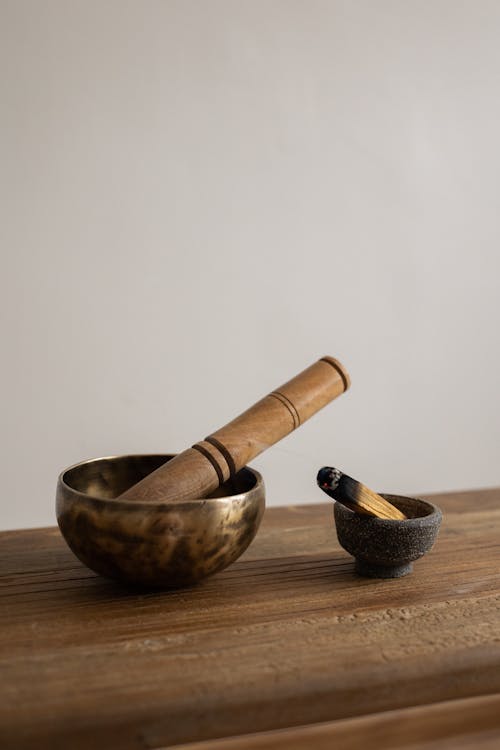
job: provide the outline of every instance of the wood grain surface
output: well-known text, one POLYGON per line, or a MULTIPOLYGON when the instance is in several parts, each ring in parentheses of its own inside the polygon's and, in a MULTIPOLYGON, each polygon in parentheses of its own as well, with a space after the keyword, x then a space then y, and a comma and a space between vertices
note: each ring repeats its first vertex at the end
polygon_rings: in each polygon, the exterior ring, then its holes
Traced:
POLYGON ((256 539, 241 559, 225 571, 191 589, 158 593, 130 592, 86 570, 67 549, 57 529, 4 532, 0 536, 1 620, 0 663, 0 746, 8 748, 152 748, 341 719, 500 692, 500 489, 431 497, 444 511, 443 527, 434 550, 416 564, 413 575, 392 581, 355 578, 352 559, 339 547, 334 534, 331 504, 268 509, 256 539))

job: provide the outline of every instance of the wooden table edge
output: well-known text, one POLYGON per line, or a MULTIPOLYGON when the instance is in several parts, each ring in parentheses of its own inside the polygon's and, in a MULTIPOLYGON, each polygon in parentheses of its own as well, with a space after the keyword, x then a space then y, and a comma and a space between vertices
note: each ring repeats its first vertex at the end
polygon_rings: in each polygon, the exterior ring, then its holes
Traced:
POLYGON ((154 750, 307 750, 313 747, 318 750, 334 747, 350 750, 368 746, 372 750, 383 750, 387 748, 405 748, 411 745, 433 743, 457 737, 470 737, 470 744, 460 745, 461 750, 466 747, 472 750, 479 746, 479 736, 485 734, 497 736, 500 747, 500 693, 489 694, 373 713, 360 716, 243 735, 159 747, 154 750))

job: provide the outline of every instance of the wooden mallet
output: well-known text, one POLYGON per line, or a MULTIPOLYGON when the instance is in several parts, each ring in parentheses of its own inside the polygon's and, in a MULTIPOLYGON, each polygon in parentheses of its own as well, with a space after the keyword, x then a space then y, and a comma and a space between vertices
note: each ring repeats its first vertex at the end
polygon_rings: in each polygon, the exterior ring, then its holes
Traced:
POLYGON ((298 427, 323 407, 348 389, 351 381, 344 367, 334 358, 325 356, 292 379, 259 401, 232 421, 206 438, 179 454, 123 493, 119 498, 144 502, 161 502, 184 501, 205 497, 230 478, 255 457, 298 427))

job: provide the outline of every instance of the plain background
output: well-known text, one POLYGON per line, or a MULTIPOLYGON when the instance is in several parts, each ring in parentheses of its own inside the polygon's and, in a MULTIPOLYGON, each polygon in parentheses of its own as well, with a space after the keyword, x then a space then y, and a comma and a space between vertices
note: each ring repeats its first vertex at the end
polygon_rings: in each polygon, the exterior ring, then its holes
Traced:
POLYGON ((253 463, 266 478, 269 504, 329 501, 315 486, 315 471, 324 464, 336 465, 379 490, 414 493, 500 484, 499 312, 500 238, 500 3, 496 0, 326 0, 33 0, 0 1, 2 325, 2 528, 54 524, 54 488, 59 470, 86 457, 133 452, 175 452, 197 441, 325 353, 340 358, 352 374, 352 390, 253 463))

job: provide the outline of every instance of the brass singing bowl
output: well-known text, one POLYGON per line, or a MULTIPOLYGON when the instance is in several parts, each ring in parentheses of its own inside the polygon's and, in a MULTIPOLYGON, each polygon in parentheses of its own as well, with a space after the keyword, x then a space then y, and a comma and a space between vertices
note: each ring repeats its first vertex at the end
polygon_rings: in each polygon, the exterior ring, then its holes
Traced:
POLYGON ((58 479, 56 502, 57 521, 62 534, 70 548, 83 563, 99 574, 129 584, 152 588, 170 588, 190 585, 227 567, 243 553, 255 536, 265 508, 265 490, 262 475, 246 466, 209 498, 165 503, 148 503, 114 499, 174 455, 131 455, 94 459, 77 464, 63 471, 58 479))

